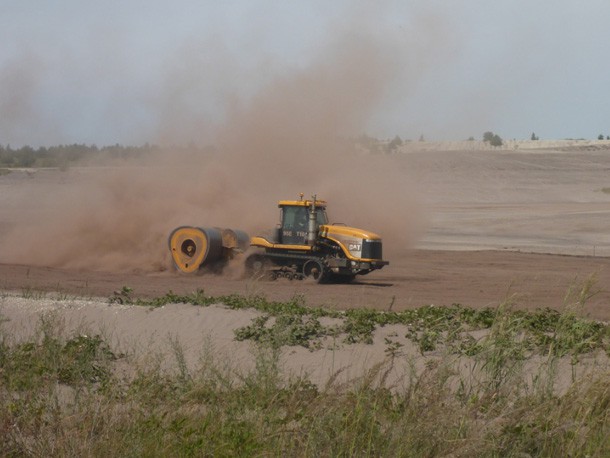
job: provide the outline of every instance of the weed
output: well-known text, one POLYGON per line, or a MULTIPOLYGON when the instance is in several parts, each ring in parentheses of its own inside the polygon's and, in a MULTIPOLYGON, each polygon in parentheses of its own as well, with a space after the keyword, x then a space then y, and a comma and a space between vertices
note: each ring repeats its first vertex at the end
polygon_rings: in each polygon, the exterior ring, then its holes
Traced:
POLYGON ((127 286, 123 286, 120 291, 114 291, 112 296, 109 299, 109 303, 128 304, 132 304, 131 292, 132 294, 133 289, 127 286))
POLYGON ((46 296, 46 292, 28 286, 23 288, 22 287, 22 292, 21 297, 25 299, 38 300, 44 299, 46 296))
POLYGON ((59 283, 57 283, 54 289, 56 295, 53 299, 60 302, 76 300, 78 296, 71 295, 67 292, 62 289, 59 283))
POLYGON ((27 391, 54 383, 60 383, 73 386, 107 381, 110 376, 108 362, 117 358, 100 336, 77 335, 66 340, 54 334, 57 329, 57 323, 52 320, 42 319, 39 326, 39 335, 37 339, 18 344, 10 348, 7 343, 3 341, 0 350, 0 379, 9 389, 17 391, 27 391))
POLYGON ((319 346, 319 338, 329 334, 328 330, 320 324, 319 320, 313 317, 297 315, 283 314, 276 317, 272 326, 267 326, 269 319, 269 315, 267 315, 255 318, 250 326, 243 327, 235 330, 235 335, 237 340, 252 340, 262 344, 266 344, 275 348, 279 348, 286 345, 291 346, 299 345, 308 348, 315 348, 319 346))
POLYGON ((386 337, 384 340, 386 346, 385 353, 392 360, 400 356, 402 356, 401 349, 404 345, 401 343, 391 339, 391 338, 386 337))
POLYGON ((527 341, 522 337, 522 323, 520 317, 511 312, 512 303, 508 300, 499 306, 496 314, 496 318, 489 332, 478 345, 478 351, 474 357, 476 365, 480 367, 485 376, 482 381, 485 392, 492 392, 494 397, 503 387, 510 387, 515 374, 519 374, 523 363, 527 355, 528 347, 527 341))

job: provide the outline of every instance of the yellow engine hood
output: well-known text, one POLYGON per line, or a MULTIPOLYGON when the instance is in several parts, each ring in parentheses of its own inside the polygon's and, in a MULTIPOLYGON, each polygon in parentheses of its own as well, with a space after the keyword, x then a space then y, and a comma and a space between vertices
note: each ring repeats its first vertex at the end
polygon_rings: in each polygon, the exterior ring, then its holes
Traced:
POLYGON ((357 228, 347 226, 339 225, 321 225, 319 229, 321 237, 343 236, 369 240, 381 240, 381 237, 375 233, 365 230, 357 228))

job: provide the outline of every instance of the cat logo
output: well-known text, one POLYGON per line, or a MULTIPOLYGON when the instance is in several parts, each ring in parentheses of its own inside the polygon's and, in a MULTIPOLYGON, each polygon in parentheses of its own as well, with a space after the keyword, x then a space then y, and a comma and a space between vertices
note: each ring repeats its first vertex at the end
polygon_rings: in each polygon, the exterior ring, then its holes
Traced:
POLYGON ((352 252, 357 252, 361 251, 362 247, 362 245, 360 244, 351 243, 349 244, 348 245, 348 250, 352 252))

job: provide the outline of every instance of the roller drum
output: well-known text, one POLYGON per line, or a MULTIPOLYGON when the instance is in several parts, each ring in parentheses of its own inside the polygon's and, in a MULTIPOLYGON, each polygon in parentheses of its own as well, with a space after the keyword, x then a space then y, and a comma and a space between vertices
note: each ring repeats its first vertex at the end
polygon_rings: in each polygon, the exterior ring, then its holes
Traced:
POLYGON ((250 239, 249 235, 243 231, 234 229, 230 229, 226 228, 221 230, 222 234, 222 244, 224 248, 232 250, 236 249, 244 251, 249 247, 250 239))
POLYGON ((211 264, 221 259, 223 251, 223 238, 221 230, 214 228, 203 228, 187 226, 183 226, 173 230, 169 237, 169 247, 174 264, 178 270, 187 273, 195 272, 200 268, 206 265, 211 264))

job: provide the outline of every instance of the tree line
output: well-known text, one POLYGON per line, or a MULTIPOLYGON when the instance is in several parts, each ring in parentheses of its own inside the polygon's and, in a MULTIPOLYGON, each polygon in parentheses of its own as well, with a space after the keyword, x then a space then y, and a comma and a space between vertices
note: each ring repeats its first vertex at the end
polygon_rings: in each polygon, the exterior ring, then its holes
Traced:
MULTIPOLYGON (((213 146, 200 147, 192 145, 163 147, 149 143, 139 146, 124 146, 119 144, 99 147, 95 145, 79 144, 73 144, 34 148, 28 145, 18 148, 13 148, 9 145, 4 146, 0 144, 0 168, 58 168, 63 169, 75 165, 93 165, 119 161, 139 159, 158 152, 179 150, 196 153, 215 151, 213 146)), ((359 137, 350 139, 353 143, 363 149, 375 154, 396 152, 406 142, 411 140, 403 140, 397 135, 390 141, 382 141, 364 134, 359 137)), ((503 142, 502 137, 490 131, 483 133, 483 141, 495 147, 502 146, 503 142)), ((537 140, 540 138, 533 132, 530 140, 537 140)), ((604 140, 604 135, 600 134, 597 140, 604 140)), ((418 141, 424 141, 423 134, 418 141)), ((474 136, 467 140, 474 141, 474 136)), ((610 136, 606 136, 606 140, 610 140, 610 136)))
MULTIPOLYGON (((117 144, 110 146, 99 147, 95 145, 75 144, 33 148, 29 145, 18 148, 13 148, 9 145, 5 146, 0 145, 0 167, 11 168, 65 168, 75 165, 101 164, 115 161, 139 159, 161 151, 169 150, 171 147, 162 147, 146 143, 141 146, 125 146, 117 144)), ((193 146, 183 147, 172 146, 170 150, 208 151, 210 147, 202 148, 193 146)))

